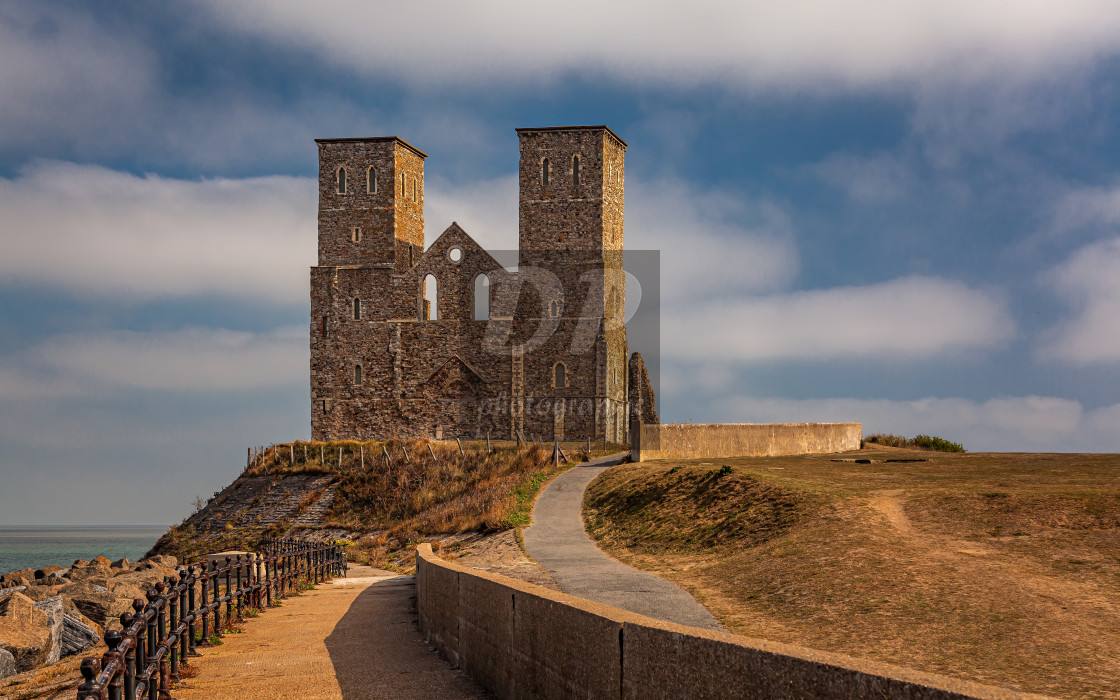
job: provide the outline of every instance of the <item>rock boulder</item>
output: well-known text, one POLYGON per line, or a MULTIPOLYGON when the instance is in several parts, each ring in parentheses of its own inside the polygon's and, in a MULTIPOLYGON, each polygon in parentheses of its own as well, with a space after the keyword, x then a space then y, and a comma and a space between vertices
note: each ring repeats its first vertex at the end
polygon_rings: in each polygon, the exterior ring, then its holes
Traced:
POLYGON ((13 675, 17 673, 17 669, 14 656, 11 653, 4 649, 0 649, 0 679, 13 675))
POLYGON ((79 613, 72 614, 64 612, 63 619, 61 642, 61 655, 65 657, 76 654, 97 644, 101 638, 101 631, 99 627, 79 613))
POLYGON ((5 610, 0 616, 0 648, 6 649, 13 657, 18 672, 26 671, 42 664, 49 658, 53 649, 53 640, 49 624, 50 619, 48 613, 35 607, 34 602, 19 592, 5 597, 5 610))
POLYGON ((14 583, 14 585, 26 585, 25 581, 33 581, 35 578, 35 570, 30 568, 6 573, 0 577, 0 584, 10 585, 14 583))
POLYGON ((60 660, 63 632, 64 604, 61 595, 55 595, 33 605, 47 614, 47 626, 51 634, 51 649, 45 663, 54 663, 60 660))
POLYGON ((141 560, 141 563, 151 563, 162 568, 174 570, 178 565, 178 561, 177 558, 171 555, 154 555, 141 560))
POLYGON ((34 573, 35 580, 45 579, 58 572, 64 571, 64 568, 56 565, 50 565, 36 570, 34 573))
POLYGON ((73 606, 85 616, 103 628, 116 624, 121 613, 132 611, 132 600, 137 597, 135 588, 130 586, 122 587, 120 594, 114 593, 101 586, 85 582, 63 587, 61 594, 69 599, 73 606))

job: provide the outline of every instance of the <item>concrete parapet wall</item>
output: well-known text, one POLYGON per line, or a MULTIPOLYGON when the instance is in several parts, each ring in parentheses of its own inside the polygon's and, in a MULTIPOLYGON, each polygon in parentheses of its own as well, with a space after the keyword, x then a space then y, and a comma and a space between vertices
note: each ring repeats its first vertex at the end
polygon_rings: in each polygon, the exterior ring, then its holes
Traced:
POLYGON ((809 649, 667 623, 491 573, 471 569, 437 558, 426 543, 417 548, 417 602, 421 631, 431 644, 500 699, 591 698, 638 700, 697 698, 878 698, 1022 700, 1041 697, 809 649))
POLYGON ((837 452, 859 449, 862 436, 862 423, 783 423, 763 424, 741 423, 737 424, 641 424, 639 440, 632 440, 634 461, 668 458, 681 459, 706 457, 771 456, 837 452))

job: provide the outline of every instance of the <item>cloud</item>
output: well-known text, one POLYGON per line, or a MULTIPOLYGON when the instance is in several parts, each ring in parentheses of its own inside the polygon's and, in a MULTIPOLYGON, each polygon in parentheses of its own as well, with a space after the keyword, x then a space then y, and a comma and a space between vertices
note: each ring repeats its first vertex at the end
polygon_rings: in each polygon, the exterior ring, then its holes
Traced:
POLYGON ((240 179, 179 180, 152 175, 142 177, 94 166, 40 160, 26 167, 13 179, 0 179, 0 208, 5 214, 0 230, 4 253, 0 258, 0 273, 6 280, 60 287, 77 293, 128 299, 144 299, 203 294, 216 294, 286 305, 305 305, 308 297, 308 271, 316 256, 316 183, 309 178, 271 177, 240 179))
POLYGON ((701 188, 677 178, 662 178, 648 181, 638 180, 627 183, 626 221, 626 249, 631 250, 660 250, 662 259, 662 297, 668 303, 727 297, 786 288, 794 279, 799 266, 792 223, 781 207, 768 200, 721 188, 701 188))
POLYGON ((735 397, 713 400, 711 410, 723 420, 739 422, 774 422, 857 421, 863 423, 864 434, 887 433, 906 435, 931 434, 962 443, 969 451, 1035 451, 1120 452, 1120 404, 1086 411, 1080 402, 1064 398, 1037 396, 1018 397, 1001 397, 980 401, 957 398, 924 398, 907 401, 881 399, 843 398, 798 400, 775 398, 735 397))
POLYGON ((30 3, 12 2, 0 9, 0 83, 3 87, 3 97, 0 101, 0 142, 13 137, 23 141, 64 134, 102 137, 99 127, 129 111, 152 89, 158 64, 150 50, 139 43, 109 31, 82 13, 67 12, 51 3, 30 3))
POLYGON ((267 333, 254 333, 221 329, 195 328, 157 332, 110 331, 52 337, 34 350, 32 364, 82 382, 105 386, 194 393, 242 391, 305 383, 309 357, 306 326, 279 327, 267 333))
POLYGON ((998 295, 939 278, 908 277, 870 285, 832 288, 753 298, 713 300, 698 306, 686 305, 667 309, 662 321, 662 352, 666 357, 704 361, 753 362, 784 360, 824 361, 861 357, 908 360, 927 359, 947 352, 996 346, 1009 340, 1016 331, 1005 302, 998 295))
POLYGON ((895 200, 907 194, 913 184, 912 166, 904 162, 899 156, 889 153, 879 153, 864 157, 842 152, 832 154, 817 163, 807 167, 805 171, 832 186, 842 190, 853 200, 863 203, 881 203, 895 200))
POLYGON ((1055 225, 1058 229, 1063 230, 1085 226, 1102 227, 1111 227, 1120 222, 1120 186, 1108 186, 1106 187, 1085 187, 1069 192, 1057 205, 1054 216, 1055 225))
POLYGON ((1120 38, 1120 8, 1106 0, 1022 0, 1014 5, 976 0, 947 0, 899 3, 886 0, 854 0, 842 3, 752 1, 737 3, 703 0, 687 7, 663 2, 567 3, 561 13, 551 6, 509 2, 357 4, 343 0, 327 0, 311 5, 293 0, 247 0, 235 3, 199 0, 219 23, 253 35, 314 50, 358 71, 424 83, 539 81, 572 72, 607 73, 621 80, 686 85, 707 80, 786 89, 871 85, 943 75, 958 79, 1002 73, 1050 72, 1057 66, 1082 62, 1115 52, 1120 38))
POLYGON ((1049 272, 1045 278, 1073 310, 1073 317, 1047 331, 1043 336, 1039 351, 1041 358, 1081 365, 1120 362, 1120 237, 1088 245, 1075 252, 1069 259, 1049 272))

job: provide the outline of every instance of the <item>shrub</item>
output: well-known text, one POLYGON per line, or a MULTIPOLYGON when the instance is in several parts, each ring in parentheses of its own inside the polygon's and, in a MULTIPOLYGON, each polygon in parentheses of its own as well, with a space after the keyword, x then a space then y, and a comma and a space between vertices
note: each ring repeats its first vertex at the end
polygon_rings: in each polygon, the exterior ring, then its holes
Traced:
POLYGON ((901 448, 962 453, 966 451, 960 443, 953 442, 939 437, 926 435, 917 435, 913 439, 891 434, 873 434, 865 438, 863 442, 901 448))

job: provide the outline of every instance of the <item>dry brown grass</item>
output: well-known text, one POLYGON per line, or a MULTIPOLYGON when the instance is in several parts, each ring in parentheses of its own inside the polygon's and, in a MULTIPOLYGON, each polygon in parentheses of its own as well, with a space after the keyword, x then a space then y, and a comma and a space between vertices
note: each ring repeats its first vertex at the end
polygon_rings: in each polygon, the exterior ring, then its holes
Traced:
POLYGON ((825 456, 644 463, 613 468, 592 484, 586 504, 591 533, 616 557, 666 576, 693 591, 733 632, 849 654, 988 683, 1063 696, 1120 698, 1120 455, 947 454, 875 448, 844 456, 876 460, 870 463, 836 462, 825 456), (885 463, 885 458, 929 460, 910 463, 885 463))
MULTIPOLYGON (((350 538, 355 544, 346 551, 351 561, 406 571, 413 567, 413 546, 420 541, 452 534, 510 529, 527 523, 526 493, 534 494, 542 480, 552 476, 551 446, 493 441, 487 454, 484 442, 463 443, 462 453, 455 441, 393 441, 369 442, 290 443, 270 448, 245 471, 242 476, 276 479, 311 473, 332 475, 333 500, 320 525, 292 525, 290 517, 272 525, 235 527, 228 521, 224 530, 202 532, 187 523, 174 527, 160 539, 153 551, 191 560, 204 553, 229 549, 257 549, 264 539, 289 535, 321 539, 350 538), (383 449, 391 457, 386 464, 383 449)), ((320 488, 303 494, 294 512, 302 516, 322 499, 327 490, 320 488)), ((568 454, 577 459, 585 456, 578 446, 569 444, 568 454)), ((236 482, 217 499, 236 498, 236 482)))

